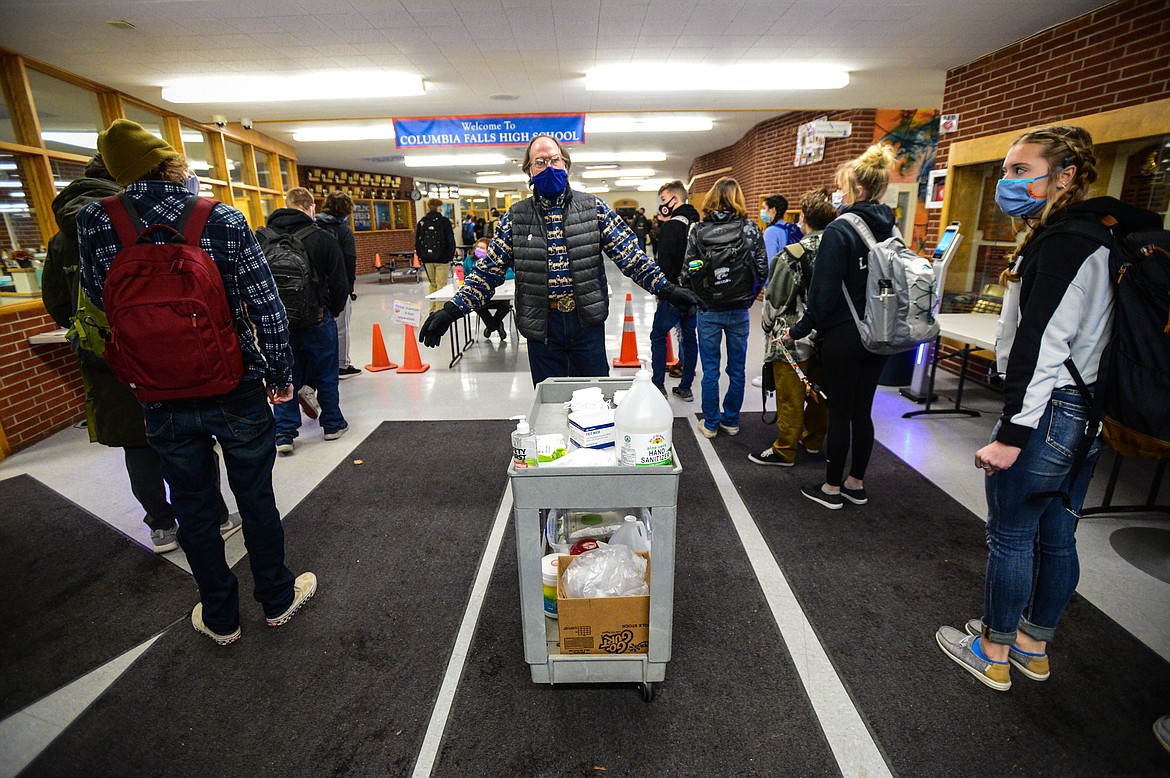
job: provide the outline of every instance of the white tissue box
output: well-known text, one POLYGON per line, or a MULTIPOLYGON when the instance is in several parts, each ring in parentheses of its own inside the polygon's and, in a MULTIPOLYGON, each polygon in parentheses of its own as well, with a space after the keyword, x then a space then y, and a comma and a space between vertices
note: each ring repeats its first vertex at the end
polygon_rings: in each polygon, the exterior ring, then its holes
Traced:
POLYGON ((614 411, 609 410, 576 411, 569 414, 570 447, 578 448, 590 448, 595 449, 612 448, 615 444, 614 411))

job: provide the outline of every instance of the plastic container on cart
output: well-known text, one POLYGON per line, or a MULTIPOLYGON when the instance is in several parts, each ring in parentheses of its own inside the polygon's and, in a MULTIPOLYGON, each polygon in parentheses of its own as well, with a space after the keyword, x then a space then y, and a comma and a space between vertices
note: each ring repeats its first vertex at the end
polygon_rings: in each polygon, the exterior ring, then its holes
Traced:
POLYGON ((553 553, 542 558, 542 588, 544 611, 546 617, 554 619, 558 618, 557 607, 557 597, 559 554, 553 553))
MULTIPOLYGON (((671 656, 674 580, 675 524, 678 483, 682 468, 672 448, 672 465, 659 467, 581 466, 509 469, 514 509, 525 658, 535 683, 631 682, 639 684, 645 700, 653 698, 653 683, 665 679, 665 667, 671 656), (653 523, 654 574, 650 581, 649 643, 645 653, 603 655, 560 654, 558 622, 544 618, 541 568, 549 511, 629 511, 631 506, 646 510, 653 523)), ((629 388, 629 378, 553 378, 540 383, 527 418, 536 434, 559 433, 567 428, 567 404, 574 391, 594 385, 602 388, 604 397, 611 400, 615 391, 629 388)))
POLYGON ((607 540, 621 527, 626 515, 633 515, 642 522, 646 529, 648 538, 652 536, 652 521, 650 512, 644 508, 628 508, 619 510, 549 510, 545 523, 545 538, 550 550, 560 553, 568 553, 568 549, 578 540, 585 538, 607 540))

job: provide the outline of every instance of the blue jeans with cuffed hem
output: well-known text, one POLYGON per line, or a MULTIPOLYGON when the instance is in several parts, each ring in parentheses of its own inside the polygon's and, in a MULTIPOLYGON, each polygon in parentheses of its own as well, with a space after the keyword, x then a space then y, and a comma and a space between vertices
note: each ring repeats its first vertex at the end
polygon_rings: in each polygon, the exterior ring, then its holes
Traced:
POLYGON ((334 432, 347 425, 339 406, 339 378, 337 325, 331 315, 326 310, 324 321, 314 326, 290 331, 290 343, 294 357, 293 371, 294 401, 275 405, 273 412, 275 419, 277 438, 297 438, 302 421, 300 406, 296 396, 302 386, 306 384, 315 388, 321 409, 318 422, 325 433, 334 432))
POLYGON ((273 419, 261 381, 248 381, 221 397, 170 402, 144 409, 147 439, 159 456, 162 472, 171 490, 171 501, 179 521, 178 541, 186 555, 200 593, 204 624, 218 634, 230 634, 239 626, 238 581, 225 560, 224 542, 220 534, 219 487, 213 446, 218 441, 224 457, 230 487, 237 500, 249 562, 255 583, 254 595, 268 617, 278 616, 292 604, 294 577, 284 563, 284 534, 272 487, 272 471, 275 455, 273 419))
POLYGON ((987 537, 989 550, 983 619, 993 643, 1013 644, 1018 628, 1036 640, 1051 641, 1059 620, 1075 590, 1080 575, 1074 533, 1098 454, 1099 442, 1095 440, 1074 484, 1071 480, 1071 466, 1087 422, 1088 408, 1076 389, 1056 389, 1038 425, 1013 466, 987 477, 985 485, 988 507, 987 537), (1070 497, 1071 511, 1057 497, 1029 500, 1031 493, 1065 491, 1070 497))
POLYGON ((534 387, 549 377, 592 377, 609 375, 609 365, 605 349, 605 330, 603 324, 582 326, 576 311, 564 312, 550 309, 548 314, 547 331, 547 340, 544 344, 533 340, 527 341, 531 375, 534 387))
POLYGON ((689 392, 693 383, 698 355, 698 349, 696 333, 696 320, 694 315, 684 317, 682 311, 665 300, 659 299, 655 313, 650 337, 651 345, 652 383, 660 389, 664 389, 666 368, 666 337, 674 326, 678 325, 680 329, 679 357, 682 365, 682 372, 678 389, 689 392))
POLYGON ((697 315, 698 348, 703 370, 701 385, 701 403, 706 429, 715 430, 719 424, 730 427, 738 427, 746 381, 745 375, 747 344, 750 327, 750 315, 747 309, 699 311, 697 315), (719 377, 722 358, 721 350, 724 339, 726 340, 726 374, 729 379, 729 385, 720 410, 719 377))

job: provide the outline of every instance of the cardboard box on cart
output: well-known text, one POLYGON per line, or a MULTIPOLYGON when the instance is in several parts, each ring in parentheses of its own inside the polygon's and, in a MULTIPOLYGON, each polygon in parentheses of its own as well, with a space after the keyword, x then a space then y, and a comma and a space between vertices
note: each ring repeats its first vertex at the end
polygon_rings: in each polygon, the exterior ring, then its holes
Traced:
MULTIPOLYGON (((574 556, 559 556, 558 570, 557 603, 560 653, 565 654, 600 654, 647 653, 649 638, 649 595, 618 597, 586 598, 569 598, 564 596, 563 575, 574 556)), ((650 583, 650 554, 638 552, 647 562, 645 581, 650 583)))

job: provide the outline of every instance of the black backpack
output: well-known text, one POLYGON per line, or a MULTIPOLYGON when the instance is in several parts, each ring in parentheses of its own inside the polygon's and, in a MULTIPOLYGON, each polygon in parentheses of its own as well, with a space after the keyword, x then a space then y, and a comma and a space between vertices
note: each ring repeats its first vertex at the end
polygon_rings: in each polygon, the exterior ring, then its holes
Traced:
POLYGON ((702 267, 690 276, 690 286, 707 304, 722 307, 728 307, 754 300, 757 292, 756 281, 745 231, 746 223, 740 220, 727 222, 698 222, 693 228, 696 234, 696 244, 702 267))
POLYGON ((289 234, 267 226, 257 231, 259 242, 275 281, 279 296, 286 310, 290 329, 303 329, 320 323, 322 319, 322 305, 317 276, 304 244, 305 238, 318 228, 314 223, 289 234))
POLYGON ((416 236, 415 251, 421 261, 428 262, 441 262, 446 260, 442 253, 444 240, 438 219, 425 219, 419 222, 416 236))
POLYGON ((1068 220, 1056 228, 1075 233, 1110 248, 1110 269, 1114 284, 1115 301, 1112 337, 1101 359, 1096 388, 1096 396, 1091 398, 1075 365, 1069 360, 1065 364, 1093 410, 1091 425, 1095 430, 1099 424, 1104 441, 1120 455, 1170 459, 1170 291, 1170 231, 1158 229, 1117 235, 1111 228, 1118 222, 1108 215, 1099 223, 1083 220, 1068 220))

